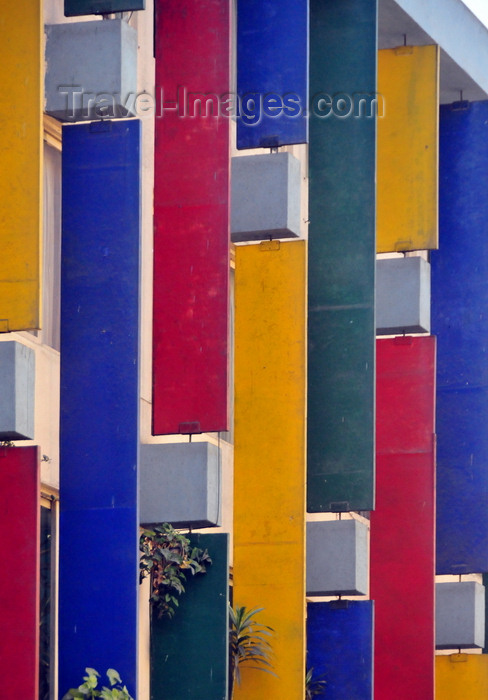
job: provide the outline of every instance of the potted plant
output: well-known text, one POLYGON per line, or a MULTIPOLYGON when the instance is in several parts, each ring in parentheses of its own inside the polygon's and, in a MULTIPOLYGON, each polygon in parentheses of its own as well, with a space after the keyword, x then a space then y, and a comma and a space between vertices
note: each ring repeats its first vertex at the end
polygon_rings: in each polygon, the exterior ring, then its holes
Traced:
POLYGON ((207 550, 203 550, 197 547, 192 547, 189 538, 178 532, 167 522, 152 528, 144 530, 140 539, 141 558, 140 563, 140 584, 147 576, 151 576, 151 594, 150 601, 159 618, 164 617, 172 618, 179 603, 178 597, 185 591, 186 575, 205 574, 206 568, 212 561, 207 550))

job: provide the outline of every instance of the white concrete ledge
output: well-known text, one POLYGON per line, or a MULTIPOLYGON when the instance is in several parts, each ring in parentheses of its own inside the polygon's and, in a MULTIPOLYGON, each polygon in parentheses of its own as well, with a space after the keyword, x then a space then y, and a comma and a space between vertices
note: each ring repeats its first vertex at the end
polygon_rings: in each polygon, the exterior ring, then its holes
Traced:
POLYGON ((486 99, 488 92, 488 28, 459 0, 379 0, 379 48, 390 48, 403 44, 405 34, 407 44, 420 45, 436 43, 441 47, 441 103, 449 103, 460 99, 460 91, 463 90, 463 99, 472 100, 486 99))

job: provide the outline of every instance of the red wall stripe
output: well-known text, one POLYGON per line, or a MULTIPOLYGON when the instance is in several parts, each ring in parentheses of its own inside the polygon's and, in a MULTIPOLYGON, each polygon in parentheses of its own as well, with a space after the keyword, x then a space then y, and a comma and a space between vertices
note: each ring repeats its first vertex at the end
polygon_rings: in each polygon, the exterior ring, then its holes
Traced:
POLYGON ((153 392, 153 434, 163 434, 227 430, 228 426, 228 404, 229 190, 229 117, 221 114, 218 107, 225 111, 224 100, 230 89, 230 0, 159 0, 156 4, 156 83, 154 241, 153 392), (202 100, 201 111, 195 93, 211 95, 209 102, 202 100))
POLYGON ((377 341, 377 462, 376 509, 371 515, 371 597, 375 602, 375 700, 411 700, 417 698, 432 700, 434 696, 434 606, 435 462, 434 447, 435 373, 435 337, 403 337, 377 341))
POLYGON ((38 688, 39 645, 38 641, 39 617, 40 510, 40 487, 38 447, 20 447, 10 448, 0 447, 0 490, 3 502, 0 511, 0 548, 2 559, 2 572, 0 576, 0 601, 2 605, 0 644, 0 675, 2 679, 2 698, 38 700, 38 688))

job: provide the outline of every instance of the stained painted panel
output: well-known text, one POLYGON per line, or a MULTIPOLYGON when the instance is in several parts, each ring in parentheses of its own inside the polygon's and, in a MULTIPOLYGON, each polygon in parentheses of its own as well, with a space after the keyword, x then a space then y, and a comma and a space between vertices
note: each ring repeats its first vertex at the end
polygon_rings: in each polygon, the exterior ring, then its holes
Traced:
POLYGON ((320 0, 311 0, 310 90, 311 94, 310 137, 308 335, 308 511, 372 510, 374 503, 374 392, 375 360, 374 285, 375 275, 375 134, 374 100, 376 87, 376 0, 348 0, 338 3, 325 3, 320 0))
POLYGON ((484 655, 464 654, 454 654, 443 656, 436 656, 436 700, 473 700, 484 700, 488 695, 488 656, 484 655))
POLYGON ((38 0, 19 0, 19 2, 3 4, 0 26, 0 38, 2 47, 0 108, 2 137, 2 147, 0 157, 0 245, 2 256, 0 275, 0 332, 40 328, 41 282, 41 189, 42 157, 41 72, 43 65, 41 58, 43 31, 42 6, 38 0))
POLYGON ((306 112, 308 104, 308 0, 237 0, 237 86, 239 113, 237 124, 237 145, 238 149, 279 146, 306 142, 308 134, 306 112))
POLYGON ((323 693, 318 696, 333 700, 350 700, 355 697, 364 700, 373 700, 373 619, 374 605, 372 601, 343 601, 308 603, 307 610, 307 667, 313 669, 313 679, 325 681, 323 693))
POLYGON ((434 691, 434 503, 435 495, 434 422, 435 341, 433 337, 401 338, 378 340, 377 347, 377 466, 376 509, 371 515, 371 547, 370 596, 375 602, 375 700, 411 700, 414 696, 432 700, 434 691))
POLYGON ((227 700, 228 676, 228 623, 229 577, 228 534, 193 534, 190 539, 192 545, 208 550, 212 563, 205 574, 190 576, 173 619, 152 617, 151 636, 151 700, 184 700, 195 697, 199 700, 227 700))
POLYGON ((378 56, 378 90, 381 96, 381 109, 378 127, 377 250, 383 252, 438 248, 438 166, 439 46, 402 46, 397 48, 380 50, 378 56))
POLYGON ((139 10, 145 10, 145 0, 64 0, 64 12, 65 16, 77 16, 95 14, 103 14, 139 10))
POLYGON ((440 118, 440 250, 432 253, 432 331, 438 338, 437 430, 438 438, 437 467, 437 570, 439 574, 478 572, 488 572, 488 476, 486 470, 488 459, 487 415, 488 410, 488 324, 485 313, 488 302, 488 251, 486 245, 488 233, 488 202, 485 196, 484 183, 488 166, 488 101, 441 106, 440 118))
POLYGON ((0 670, 2 674, 2 693, 5 698, 38 698, 39 648, 39 575, 40 553, 40 477, 38 447, 20 447, 12 448, 0 447, 0 489, 5 502, 1 512, 0 543, 2 554, 2 575, 0 579, 0 600, 2 604, 2 633, 0 637, 0 670))
POLYGON ((234 506, 234 603, 240 606, 265 608, 258 618, 277 632, 273 640, 275 671, 278 678, 248 668, 244 670, 242 688, 236 690, 235 698, 262 697, 271 700, 302 700, 305 665, 305 401, 306 380, 305 375, 306 250, 304 241, 282 243, 275 241, 236 248, 235 296, 235 397, 234 506))
POLYGON ((59 688, 63 693, 80 678, 87 663, 97 669, 116 668, 134 696, 136 686, 136 658, 138 574, 138 499, 139 303, 140 122, 135 120, 64 126, 63 131, 63 220, 61 302, 61 350, 60 495, 61 502, 59 608, 59 688))
POLYGON ((229 117, 222 110, 220 96, 229 92, 230 78, 229 60, 230 44, 229 0, 206 0, 196 3, 185 0, 168 0, 156 4, 156 82, 157 102, 155 129, 154 252, 153 377, 153 434, 190 433, 227 430, 228 424, 229 184, 229 117))

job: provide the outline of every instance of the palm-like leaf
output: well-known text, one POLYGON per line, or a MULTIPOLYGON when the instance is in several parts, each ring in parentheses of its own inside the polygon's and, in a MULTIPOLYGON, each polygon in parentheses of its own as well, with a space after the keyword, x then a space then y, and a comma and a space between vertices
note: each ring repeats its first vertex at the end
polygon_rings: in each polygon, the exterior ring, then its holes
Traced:
POLYGON ((306 674, 305 691, 306 689, 306 700, 311 700, 315 697, 319 696, 321 697, 325 697, 324 693, 325 691, 326 682, 322 676, 316 679, 313 676, 314 669, 310 668, 306 674))
POLYGON ((241 681, 240 667, 243 663, 248 667, 274 674, 272 670, 273 666, 271 661, 272 649, 269 639, 275 631, 270 627, 257 622, 254 618, 264 608, 254 608, 247 610, 245 606, 235 608, 229 607, 230 626, 229 635, 229 646, 232 678, 239 686, 241 681))

